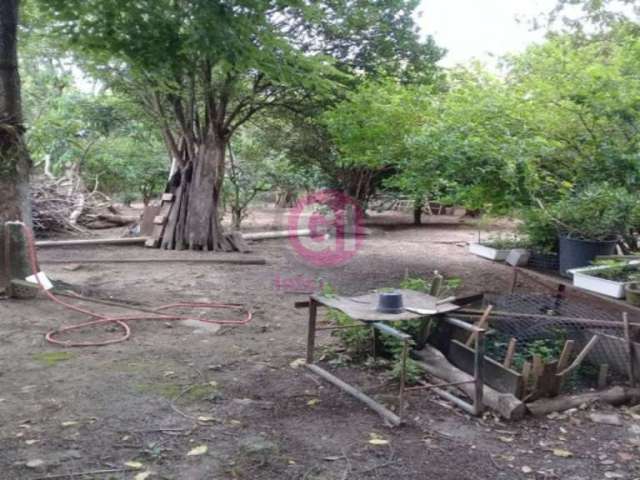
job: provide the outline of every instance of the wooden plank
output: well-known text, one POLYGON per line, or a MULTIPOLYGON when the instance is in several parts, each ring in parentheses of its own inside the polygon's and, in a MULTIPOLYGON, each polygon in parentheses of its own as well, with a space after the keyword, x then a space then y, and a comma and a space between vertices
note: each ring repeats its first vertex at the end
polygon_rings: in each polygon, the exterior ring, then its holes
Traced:
POLYGON ((536 388, 532 397, 533 399, 552 396, 556 395, 555 391, 556 391, 557 382, 556 373, 557 373, 558 361, 552 361, 554 362, 543 363, 541 373, 537 379, 536 388))
POLYGON ((378 293, 371 293, 355 297, 327 296, 316 294, 312 295, 313 299, 319 303, 328 307, 338 309, 353 319, 370 322, 412 320, 435 314, 447 313, 458 309, 458 306, 450 303, 437 304, 438 299, 426 294, 406 289, 399 289, 396 291, 402 294, 405 310, 396 314, 381 313, 376 310, 378 302, 378 293), (414 313, 416 312, 431 312, 429 313, 414 313))
POLYGON ((154 227, 153 219, 157 216, 161 208, 160 204, 150 204, 145 207, 143 211, 142 219, 140 225, 140 234, 143 236, 148 236, 152 235, 154 227))
MULTIPOLYGON (((493 305, 488 305, 478 322, 474 325, 478 328, 482 329, 486 328, 488 321, 489 316, 493 308, 493 305)), ((477 336, 475 332, 471 334, 466 342, 466 346, 470 346, 474 343, 477 336)))
MULTIPOLYGON (((501 364, 490 358, 485 355, 483 364, 484 376, 484 382, 496 390, 504 393, 508 393, 520 398, 523 391, 523 376, 515 371, 505 367, 501 364)), ((475 354, 474 350, 463 343, 452 339, 447 357, 453 365, 471 375, 473 375, 474 369, 474 360, 475 354)))
POLYGON ((166 226, 166 224, 164 221, 159 224, 155 222, 158 217, 163 217, 168 218, 172 208, 173 203, 170 201, 163 201, 161 205, 160 210, 158 214, 154 219, 154 227, 153 232, 151 237, 154 241, 145 243, 145 245, 154 248, 158 248, 162 241, 166 226))
POLYGON ((532 366, 531 362, 527 361, 523 364, 522 375, 522 380, 523 386, 522 391, 522 395, 523 399, 528 393, 530 388, 530 379, 532 370, 532 366))
POLYGON ((512 337, 509 342, 507 349, 507 350, 503 364, 504 367, 510 369, 515 354, 515 350, 517 345, 517 339, 512 337))
POLYGON ((600 338, 599 335, 594 335, 591 339, 583 349, 576 357, 572 364, 568 367, 558 373, 559 376, 564 376, 571 372, 579 367, 582 362, 593 348, 600 338))
POLYGON ((565 369, 569 363, 569 361, 573 348, 575 344, 575 340, 567 340, 564 345, 561 353, 558 360, 558 368, 560 372, 565 369))
MULTIPOLYGON (((569 360, 575 344, 575 340, 567 340, 564 345, 561 353, 558 360, 557 369, 556 373, 565 370, 569 363, 569 360)), ((551 393, 553 395, 558 395, 562 388, 565 376, 560 376, 556 375, 555 385, 551 393)))

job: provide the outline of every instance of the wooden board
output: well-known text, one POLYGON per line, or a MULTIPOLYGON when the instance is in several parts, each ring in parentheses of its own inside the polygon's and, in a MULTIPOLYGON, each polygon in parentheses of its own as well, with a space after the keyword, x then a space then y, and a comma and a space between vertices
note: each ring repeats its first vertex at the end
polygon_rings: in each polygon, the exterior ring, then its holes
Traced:
MULTIPOLYGON (((515 371, 507 368, 490 358, 485 356, 484 359, 484 380, 487 385, 500 392, 511 394, 521 399, 523 392, 523 380, 522 375, 515 371)), ((473 375, 474 369, 474 361, 475 353, 473 349, 456 340, 452 340, 449 348, 448 359, 453 365, 469 374, 473 375)))
POLYGON ((173 199, 165 201, 164 199, 162 202, 158 212, 153 218, 154 227, 150 238, 145 242, 145 246, 153 248, 158 248, 162 240, 165 229, 166 223, 167 222, 157 223, 157 219, 162 218, 166 218, 169 214, 171 210, 173 199))
POLYGON ((159 203, 147 205, 144 209, 142 219, 140 227, 140 235, 145 236, 150 236, 153 234, 154 226, 153 220, 158 214, 161 207, 159 203))
MULTIPOLYGON (((385 322, 411 320, 422 318, 429 315, 423 315, 406 311, 396 314, 379 313, 376 309, 378 302, 378 293, 370 293, 364 295, 352 297, 313 295, 312 298, 317 302, 328 307, 337 309, 354 319, 367 322, 374 322, 380 321, 385 322)), ((410 307, 420 309, 429 309, 433 308, 437 299, 432 296, 414 291, 400 289, 402 290, 393 290, 403 295, 403 303, 405 308, 410 307)), ((435 306, 438 314, 451 312, 461 307, 451 303, 446 303, 435 306)))

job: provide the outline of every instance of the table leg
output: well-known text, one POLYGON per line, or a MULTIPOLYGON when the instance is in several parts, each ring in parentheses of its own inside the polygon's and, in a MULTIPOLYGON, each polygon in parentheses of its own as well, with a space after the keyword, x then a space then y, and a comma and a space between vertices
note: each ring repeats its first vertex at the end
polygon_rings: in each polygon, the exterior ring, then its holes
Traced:
POLYGON ((409 346, 409 342, 406 338, 403 342, 403 347, 401 361, 401 370, 400 383, 399 398, 398 415, 401 419, 403 417, 404 405, 404 396, 406 380, 406 371, 408 352, 409 346))
POLYGON ((481 415, 484 409, 483 400, 484 378, 483 372, 485 344, 484 331, 479 331, 477 334, 475 344, 474 370, 475 390, 473 409, 476 415, 481 415))
POLYGON ((315 337, 316 333, 317 305, 317 303, 314 299, 310 298, 309 303, 308 333, 307 346, 307 355, 306 360, 307 364, 312 364, 314 360, 315 337))

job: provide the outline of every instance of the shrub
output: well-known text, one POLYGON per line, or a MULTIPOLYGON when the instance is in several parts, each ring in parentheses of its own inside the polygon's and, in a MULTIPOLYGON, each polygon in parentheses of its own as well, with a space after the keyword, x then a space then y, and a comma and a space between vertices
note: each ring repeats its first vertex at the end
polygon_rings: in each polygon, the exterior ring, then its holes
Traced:
POLYGON ((559 234, 578 239, 596 241, 609 240, 626 233, 628 229, 632 227, 638 207, 638 200, 624 188, 613 188, 605 184, 598 184, 589 186, 555 204, 547 213, 555 225, 559 234))

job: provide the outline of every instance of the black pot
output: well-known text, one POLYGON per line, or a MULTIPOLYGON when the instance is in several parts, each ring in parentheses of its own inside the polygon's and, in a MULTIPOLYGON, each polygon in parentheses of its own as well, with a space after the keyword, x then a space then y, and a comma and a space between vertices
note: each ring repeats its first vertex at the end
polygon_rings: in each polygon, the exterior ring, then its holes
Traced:
POLYGON ((394 314, 403 313, 403 298, 401 293, 395 292, 390 292, 388 293, 380 293, 378 299, 378 305, 376 310, 381 313, 394 314))
POLYGON ((602 255, 612 255, 615 251, 615 247, 618 240, 614 239, 606 241, 593 241, 570 238, 567 236, 561 236, 559 240, 559 264, 561 276, 571 276, 567 271, 574 268, 589 266, 596 257, 602 255))
POLYGON ((553 271, 557 272, 559 269, 559 261, 558 254, 554 253, 546 253, 538 251, 532 250, 528 261, 527 266, 534 269, 541 270, 553 271))

